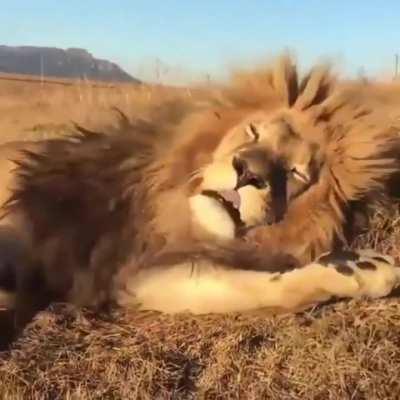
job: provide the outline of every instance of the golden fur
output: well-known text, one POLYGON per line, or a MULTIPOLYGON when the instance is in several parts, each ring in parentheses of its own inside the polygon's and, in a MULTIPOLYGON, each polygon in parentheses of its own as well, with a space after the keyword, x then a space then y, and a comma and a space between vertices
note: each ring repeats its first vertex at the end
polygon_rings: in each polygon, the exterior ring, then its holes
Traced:
POLYGON ((89 132, 80 127, 74 136, 40 143, 40 150, 25 151, 16 171, 17 183, 4 208, 8 217, 23 220, 24 232, 30 232, 25 249, 29 256, 16 279, 16 309, 22 325, 51 300, 63 299, 82 305, 97 305, 111 300, 123 305, 135 305, 165 311, 222 312, 264 307, 291 309, 337 296, 386 295, 397 283, 399 274, 392 261, 373 254, 353 254, 349 259, 335 258, 324 264, 315 259, 334 247, 335 241, 344 239, 344 230, 349 221, 348 214, 351 204, 377 200, 376 192, 384 192, 385 181, 399 168, 393 155, 399 142, 397 133, 377 111, 365 110, 357 89, 339 90, 327 68, 316 68, 300 80, 291 58, 283 57, 273 67, 237 75, 228 86, 219 88, 206 104, 167 104, 149 120, 122 121, 121 129, 109 134, 89 132), (200 281, 193 280, 197 273, 200 281))

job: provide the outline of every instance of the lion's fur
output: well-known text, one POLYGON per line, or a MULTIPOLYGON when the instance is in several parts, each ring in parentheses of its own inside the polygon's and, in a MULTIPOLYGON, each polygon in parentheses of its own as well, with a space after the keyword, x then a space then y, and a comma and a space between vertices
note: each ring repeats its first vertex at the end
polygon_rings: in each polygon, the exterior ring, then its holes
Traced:
MULTIPOLYGON (((29 249, 32 258, 32 275, 41 270, 41 280, 36 290, 42 290, 41 284, 49 287, 51 298, 64 298, 84 305, 100 303, 108 298, 113 275, 123 266, 130 276, 135 276, 139 268, 146 268, 152 263, 158 265, 169 264, 168 257, 174 254, 179 262, 196 259, 215 261, 220 265, 263 269, 272 273, 304 264, 333 247, 335 239, 343 237, 348 207, 354 202, 375 200, 375 193, 383 191, 387 177, 399 167, 391 152, 398 148, 398 135, 377 111, 365 109, 357 90, 340 90, 326 67, 315 68, 301 80, 290 58, 284 56, 272 67, 237 75, 227 87, 217 87, 206 103, 189 105, 189 100, 165 106, 147 120, 126 121, 123 117, 120 129, 112 133, 95 133, 79 128, 74 136, 41 142, 40 150, 25 151, 17 163, 16 175, 18 183, 4 207, 9 216, 19 216, 32 231, 29 249), (219 241, 205 236, 198 225, 192 223, 193 217, 188 198, 198 193, 202 180, 201 171, 212 162, 219 145, 229 132, 260 111, 271 124, 282 120, 302 140, 319 149, 322 155, 322 163, 318 168, 318 181, 290 203, 283 221, 269 226, 265 225, 251 229, 243 240, 219 241), (155 255, 158 262, 150 262, 155 255)), ((33 291, 24 302, 35 302, 33 291)), ((29 284, 22 279, 20 290, 25 290, 29 284)))
POLYGON ((14 171, 16 166, 14 162, 20 160, 24 157, 21 151, 25 149, 30 150, 37 150, 41 147, 39 142, 12 141, 0 145, 0 180, 2 184, 0 191, 0 204, 4 204, 12 194, 12 191, 16 184, 14 171))

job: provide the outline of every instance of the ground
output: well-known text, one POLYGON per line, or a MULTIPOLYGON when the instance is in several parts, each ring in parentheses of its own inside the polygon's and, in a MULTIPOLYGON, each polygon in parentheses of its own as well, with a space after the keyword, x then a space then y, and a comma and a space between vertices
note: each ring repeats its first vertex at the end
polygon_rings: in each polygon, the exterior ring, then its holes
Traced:
MULTIPOLYGON (((36 318, 10 352, 0 354, 0 398, 5 399, 262 399, 274 400, 297 399, 398 399, 400 390, 400 302, 396 297, 390 299, 349 301, 327 305, 294 315, 271 316, 261 312, 238 315, 195 317, 186 315, 174 317, 151 313, 128 313, 115 310, 112 315, 94 316, 89 312, 57 304, 36 318)), ((64 95, 43 95, 43 102, 32 112, 40 85, 34 89, 27 84, 7 82, 10 93, 9 99, 0 99, 0 111, 4 116, 4 132, 3 141, 40 135, 44 132, 34 126, 65 128, 65 105, 69 103, 72 114, 77 115, 81 106, 92 120, 104 106, 97 103, 88 104, 85 100, 75 106, 71 94, 79 92, 76 87, 50 90, 64 95), (29 93, 27 97, 18 97, 15 93, 29 93), (4 114, 5 103, 10 111, 4 114)), ((368 245, 399 258, 400 230, 399 205, 394 205, 392 209, 377 209, 373 221, 373 229, 355 244, 360 247, 368 245)), ((153 98, 145 92, 131 97, 144 108, 153 98)), ((123 89, 117 94, 113 94, 107 101, 118 103, 125 95, 123 89)), ((380 92, 383 101, 389 97, 386 92, 380 92)), ((87 88, 92 94, 92 99, 96 97, 96 90, 87 88)), ((129 94, 139 89, 129 88, 129 94)), ((60 133, 51 131, 50 135, 60 133)))
POLYGON ((293 316, 270 317, 251 315, 195 318, 190 316, 170 317, 150 314, 134 315, 115 313, 112 317, 100 318, 68 308, 55 308, 55 312, 42 313, 10 355, 3 356, 0 368, 1 385, 0 390, 2 399, 192 399, 196 398, 217 399, 397 399, 400 391, 400 304, 396 299, 371 302, 349 302, 293 316))

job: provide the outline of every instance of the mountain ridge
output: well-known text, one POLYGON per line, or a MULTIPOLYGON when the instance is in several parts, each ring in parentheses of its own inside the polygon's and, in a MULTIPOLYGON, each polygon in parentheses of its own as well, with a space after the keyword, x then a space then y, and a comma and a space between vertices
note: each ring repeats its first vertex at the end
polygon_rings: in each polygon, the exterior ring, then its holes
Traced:
POLYGON ((113 82, 142 83, 140 81, 126 72, 117 63, 104 59, 96 58, 87 49, 73 47, 65 49, 54 47, 24 46, 14 46, 0 45, 0 73, 40 76, 59 78, 77 78, 100 81, 113 82))

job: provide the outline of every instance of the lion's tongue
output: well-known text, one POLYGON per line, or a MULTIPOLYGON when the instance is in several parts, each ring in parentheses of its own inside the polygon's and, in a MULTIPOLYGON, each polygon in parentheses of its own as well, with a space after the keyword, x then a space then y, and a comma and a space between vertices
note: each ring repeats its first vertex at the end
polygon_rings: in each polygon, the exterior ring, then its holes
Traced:
POLYGON ((220 191, 219 193, 225 200, 229 202, 237 209, 241 208, 240 207, 241 200, 240 195, 237 190, 223 190, 225 191, 220 191))

